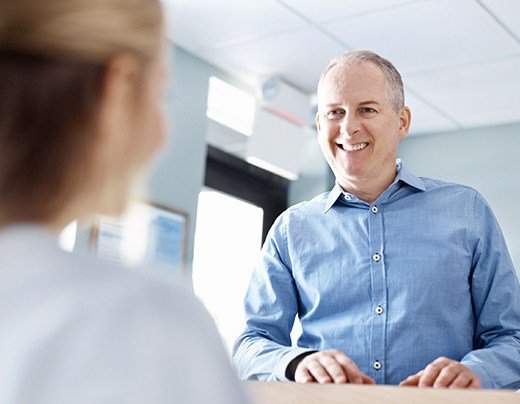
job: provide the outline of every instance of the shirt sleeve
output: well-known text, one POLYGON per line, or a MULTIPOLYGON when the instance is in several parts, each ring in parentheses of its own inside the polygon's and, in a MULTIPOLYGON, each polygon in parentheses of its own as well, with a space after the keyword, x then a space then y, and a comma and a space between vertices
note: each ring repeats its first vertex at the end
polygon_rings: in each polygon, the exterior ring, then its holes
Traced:
POLYGON ((254 270, 250 284, 244 302, 246 325, 245 331, 240 335, 233 347, 233 360, 238 374, 241 379, 252 380, 270 380, 287 381, 286 370, 292 360, 303 353, 314 350, 295 347, 291 347, 290 335, 298 309, 298 296, 295 282, 291 273, 287 247, 286 225, 283 214, 275 223, 269 233, 262 249, 261 260, 254 270))
POLYGON ((471 289, 476 321, 474 340, 474 350, 469 353, 460 361, 474 371, 480 378, 484 388, 499 388, 518 389, 520 384, 520 287, 516 273, 500 228, 489 206, 480 194, 476 193, 474 202, 473 251, 473 265, 471 277, 471 289))

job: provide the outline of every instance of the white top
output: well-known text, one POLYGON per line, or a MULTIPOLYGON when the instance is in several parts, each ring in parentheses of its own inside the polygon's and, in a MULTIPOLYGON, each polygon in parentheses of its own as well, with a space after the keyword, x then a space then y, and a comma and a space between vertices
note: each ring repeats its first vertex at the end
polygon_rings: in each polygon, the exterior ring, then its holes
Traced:
POLYGON ((52 234, 38 226, 18 226, 0 230, 0 404, 49 403, 242 403, 245 399, 232 370, 216 330, 209 316, 190 292, 178 286, 151 279, 142 274, 105 264, 87 256, 73 255, 60 250, 52 234))

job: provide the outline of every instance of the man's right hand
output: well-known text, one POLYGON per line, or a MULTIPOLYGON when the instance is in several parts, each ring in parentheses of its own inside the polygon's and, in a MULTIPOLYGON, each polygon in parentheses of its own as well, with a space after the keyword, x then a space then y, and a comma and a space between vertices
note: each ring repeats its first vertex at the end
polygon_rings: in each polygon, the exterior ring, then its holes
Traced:
POLYGON ((376 384, 376 382, 359 370, 354 361, 347 356, 342 352, 338 350, 326 350, 313 353, 304 357, 298 365, 294 374, 295 381, 299 383, 304 383, 317 382, 321 384, 328 383, 343 383, 366 384, 376 384))

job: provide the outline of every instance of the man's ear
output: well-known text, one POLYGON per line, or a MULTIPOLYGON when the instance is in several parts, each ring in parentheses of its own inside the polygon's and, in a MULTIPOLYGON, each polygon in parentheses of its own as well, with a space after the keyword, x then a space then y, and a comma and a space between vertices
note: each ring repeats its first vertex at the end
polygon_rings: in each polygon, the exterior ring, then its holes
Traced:
POLYGON ((316 129, 317 127, 318 133, 321 129, 320 118, 319 111, 316 114, 315 120, 316 124, 316 129))
POLYGON ((408 134, 411 122, 411 113, 410 109, 406 106, 404 106, 399 113, 399 122, 398 137, 400 141, 404 140, 408 134))

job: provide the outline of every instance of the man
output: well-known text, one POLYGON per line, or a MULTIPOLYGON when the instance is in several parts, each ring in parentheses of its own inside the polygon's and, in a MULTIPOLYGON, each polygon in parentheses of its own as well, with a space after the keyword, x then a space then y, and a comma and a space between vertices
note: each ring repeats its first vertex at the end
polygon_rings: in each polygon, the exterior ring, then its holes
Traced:
POLYGON ((316 117, 319 145, 338 182, 332 191, 290 208, 277 219, 264 244, 261 261, 254 271, 245 302, 247 326, 233 348, 234 361, 241 378, 264 380, 295 380, 299 382, 378 384, 470 388, 520 388, 520 287, 500 229, 488 205, 476 191, 468 187, 415 176, 397 159, 398 144, 408 133, 411 117, 410 109, 404 105, 403 85, 400 75, 391 63, 370 51, 349 52, 332 61, 323 74, 318 86, 318 112, 316 117), (303 329, 297 347, 291 347, 290 332, 297 313, 303 329))

